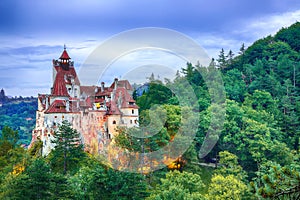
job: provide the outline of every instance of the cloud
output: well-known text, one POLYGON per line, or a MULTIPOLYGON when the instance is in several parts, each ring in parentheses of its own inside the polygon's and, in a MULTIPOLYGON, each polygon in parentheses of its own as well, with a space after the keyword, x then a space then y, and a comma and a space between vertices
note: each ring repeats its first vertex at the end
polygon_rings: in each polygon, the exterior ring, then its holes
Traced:
POLYGON ((279 13, 271 14, 252 19, 248 19, 246 22, 242 23, 242 28, 233 32, 234 35, 239 35, 243 37, 248 40, 252 40, 253 41, 269 35, 273 35, 279 30, 283 27, 287 27, 300 20, 300 9, 296 10, 282 13, 279 13))
POLYGON ((225 51, 225 52, 231 50, 237 55, 239 49, 243 43, 247 47, 257 40, 267 36, 276 34, 282 27, 288 27, 299 20, 300 20, 300 9, 298 10, 281 13, 275 13, 254 18, 251 18, 241 22, 232 29, 225 32, 219 32, 201 33, 201 32, 197 35, 195 40, 206 50, 210 57, 217 58, 222 47, 225 51))
POLYGON ((230 37, 230 35, 224 36, 225 35, 220 35, 213 33, 209 34, 201 34, 195 39, 206 51, 208 55, 212 58, 218 58, 219 53, 223 47, 226 53, 227 52, 230 50, 232 50, 234 54, 237 54, 239 50, 239 49, 244 42, 243 40, 235 39, 234 37, 230 37))

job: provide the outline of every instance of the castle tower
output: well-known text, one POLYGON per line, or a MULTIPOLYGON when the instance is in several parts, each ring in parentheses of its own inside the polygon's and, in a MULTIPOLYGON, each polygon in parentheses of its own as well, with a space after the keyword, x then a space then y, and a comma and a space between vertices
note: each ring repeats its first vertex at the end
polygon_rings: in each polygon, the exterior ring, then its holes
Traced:
POLYGON ((64 44, 64 49, 61 55, 58 60, 53 60, 53 86, 51 91, 51 95, 54 96, 71 97, 75 97, 75 98, 79 97, 80 93, 80 83, 76 73, 76 71, 74 67, 74 63, 71 59, 66 49, 66 47, 64 44))
POLYGON ((60 59, 60 64, 62 68, 63 69, 67 71, 69 70, 69 64, 70 66, 69 60, 71 59, 68 54, 66 50, 66 45, 64 45, 64 50, 59 59, 60 59))

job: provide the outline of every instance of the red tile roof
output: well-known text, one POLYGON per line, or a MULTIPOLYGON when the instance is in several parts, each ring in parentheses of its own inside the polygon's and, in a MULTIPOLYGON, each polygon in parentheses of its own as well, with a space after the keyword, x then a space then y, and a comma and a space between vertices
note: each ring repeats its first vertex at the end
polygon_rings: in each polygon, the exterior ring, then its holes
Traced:
POLYGON ((54 101, 45 112, 46 113, 68 113, 73 112, 71 113, 78 112, 79 112, 80 109, 77 106, 77 102, 69 101, 69 111, 66 110, 66 100, 56 99, 58 100, 54 100, 54 101))
POLYGON ((74 67, 70 67, 69 70, 64 70, 59 66, 55 66, 55 70, 57 71, 55 79, 53 86, 52 96, 69 96, 66 86, 66 84, 72 85, 72 79, 74 79, 76 85, 80 85, 79 79, 78 78, 74 67))
POLYGON ((138 109, 138 107, 135 103, 135 101, 125 88, 117 88, 116 92, 116 96, 115 98, 117 101, 120 97, 121 101, 121 108, 133 108, 138 109))
POLYGON ((80 92, 83 93, 84 93, 88 96, 94 96, 95 95, 95 91, 97 87, 98 86, 80 86, 80 92))
POLYGON ((117 105, 114 100, 113 100, 109 102, 108 107, 108 114, 113 115, 121 115, 121 113, 118 107, 117 106, 117 105))
POLYGON ((97 93, 95 93, 95 96, 111 96, 111 92, 114 90, 112 88, 108 88, 106 87, 105 86, 104 91, 101 91, 101 87, 100 89, 99 87, 97 93))
POLYGON ((64 73, 65 76, 66 74, 66 83, 71 84, 71 78, 74 78, 75 82, 75 84, 80 85, 80 82, 78 78, 74 67, 72 66, 70 66, 68 70, 63 70, 62 67, 58 66, 56 66, 54 67, 58 74, 60 72, 64 73))
POLYGON ((53 85, 53 89, 52 94, 54 96, 66 96, 70 97, 69 96, 66 86, 65 78, 64 76, 65 74, 61 72, 58 72, 56 75, 55 80, 53 85))
POLYGON ((60 57, 60 59, 71 59, 68 54, 66 50, 65 49, 60 57))
MULTIPOLYGON (((121 87, 131 91, 133 91, 133 89, 131 85, 128 80, 120 80, 118 81, 117 82, 117 87, 121 87)), ((111 86, 109 87, 113 89, 114 89, 115 85, 115 82, 113 82, 111 86)))
POLYGON ((86 100, 82 101, 80 101, 80 107, 92 107, 92 102, 90 97, 89 96, 86 100))
POLYGON ((45 112, 46 113, 64 113, 68 112, 66 110, 66 104, 64 100, 55 100, 45 112))

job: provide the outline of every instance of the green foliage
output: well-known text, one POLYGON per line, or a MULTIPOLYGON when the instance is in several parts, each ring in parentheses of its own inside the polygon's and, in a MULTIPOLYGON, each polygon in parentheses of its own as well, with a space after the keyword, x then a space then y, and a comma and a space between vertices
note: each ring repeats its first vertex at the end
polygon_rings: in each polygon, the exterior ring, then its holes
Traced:
POLYGON ((32 161, 28 166, 24 166, 26 170, 18 174, 8 174, 0 188, 0 199, 14 199, 19 200, 39 199, 68 199, 69 196, 67 192, 63 193, 66 188, 64 184, 65 178, 62 177, 51 172, 50 167, 43 158, 39 158, 32 161))
POLYGON ((236 69, 232 69, 232 70, 227 71, 223 78, 227 95, 229 99, 234 100, 238 102, 243 102, 247 90, 246 89, 246 84, 244 80, 243 79, 243 75, 240 71, 236 69))
POLYGON ((72 173, 80 168, 80 164, 85 159, 86 155, 83 149, 83 144, 82 144, 80 139, 80 135, 76 130, 72 128, 70 123, 66 120, 64 120, 55 134, 55 140, 51 141, 55 144, 55 149, 50 152, 49 159, 51 164, 51 168, 55 171, 58 172, 62 172, 65 174, 70 171, 72 173))
POLYGON ((74 199, 120 199, 124 200, 129 199, 144 199, 147 195, 145 178, 139 174, 119 172, 109 168, 107 168, 100 164, 96 162, 90 166, 86 166, 80 169, 75 175, 70 178, 68 182, 71 187, 72 194, 74 199))
POLYGON ((246 176, 246 174, 242 167, 239 165, 237 156, 227 151, 221 151, 223 152, 219 152, 219 160, 218 167, 215 171, 216 174, 219 174, 225 176, 229 175, 233 175, 240 180, 245 180, 246 176))
POLYGON ((15 131, 9 127, 5 126, 2 131, 2 135, 0 139, 0 183, 1 183, 7 173, 9 173, 13 171, 15 166, 24 161, 24 160, 27 156, 25 152, 25 149, 22 148, 17 145, 18 135, 18 131, 15 131))
POLYGON ((244 199, 247 194, 247 188, 246 184, 232 175, 225 176, 218 174, 212 177, 211 183, 209 186, 208 194, 206 195, 207 199, 212 200, 226 200, 233 199, 237 200, 244 199))
POLYGON ((295 162, 289 165, 282 166, 278 164, 273 162, 269 162, 262 166, 262 168, 257 172, 258 178, 253 182, 251 182, 252 191, 259 197, 262 197, 268 199, 272 199, 276 198, 281 199, 298 199, 300 194, 300 173, 299 156, 299 152, 298 155, 295 155, 295 162))
POLYGON ((137 103, 139 106, 141 111, 148 109, 150 109, 152 105, 161 105, 167 103, 172 97, 172 93, 170 89, 165 86, 160 82, 151 82, 147 93, 145 93, 137 99, 137 103))
POLYGON ((30 142, 32 129, 34 129, 37 106, 37 100, 34 98, 35 99, 15 101, 4 103, 0 108, 0 133, 1 135, 1 130, 5 127, 3 126, 8 126, 17 131, 18 131, 19 135, 18 143, 20 143, 28 145, 30 142))
POLYGON ((151 193, 150 197, 149 197, 145 199, 152 200, 160 199, 165 200, 176 200, 188 200, 186 199, 193 200, 204 199, 203 195, 199 192, 206 186, 202 183, 201 177, 199 175, 187 172, 183 172, 181 173, 178 171, 171 171, 166 174, 166 178, 162 179, 161 180, 161 184, 157 185, 155 189, 151 193))
POLYGON ((275 39, 278 40, 285 42, 291 46, 294 50, 299 52, 300 50, 300 22, 298 22, 287 28, 283 28, 275 35, 275 39))

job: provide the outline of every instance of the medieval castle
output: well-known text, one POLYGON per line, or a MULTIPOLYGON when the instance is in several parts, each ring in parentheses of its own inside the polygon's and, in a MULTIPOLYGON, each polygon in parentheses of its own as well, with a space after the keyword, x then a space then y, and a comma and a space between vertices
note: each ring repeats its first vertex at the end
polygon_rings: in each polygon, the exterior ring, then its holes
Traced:
POLYGON ((51 89, 51 94, 38 94, 38 109, 36 113, 36 126, 32 134, 31 147, 35 141, 40 140, 43 142, 42 154, 47 155, 54 147, 52 142, 55 132, 63 120, 67 120, 71 123, 73 128, 77 130, 81 135, 82 140, 85 146, 86 150, 92 153, 100 153, 116 134, 116 126, 122 126, 131 127, 138 126, 138 107, 132 97, 133 89, 128 81, 115 79, 111 85, 107 87, 103 81, 100 86, 84 86, 80 84, 79 78, 74 67, 74 63, 69 56, 65 47, 64 51, 58 60, 53 60, 53 85, 51 89))

